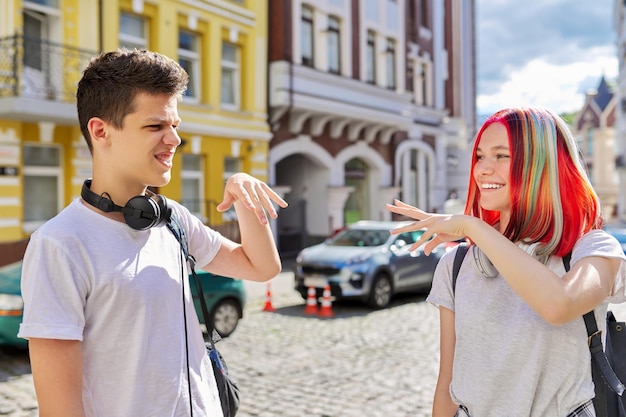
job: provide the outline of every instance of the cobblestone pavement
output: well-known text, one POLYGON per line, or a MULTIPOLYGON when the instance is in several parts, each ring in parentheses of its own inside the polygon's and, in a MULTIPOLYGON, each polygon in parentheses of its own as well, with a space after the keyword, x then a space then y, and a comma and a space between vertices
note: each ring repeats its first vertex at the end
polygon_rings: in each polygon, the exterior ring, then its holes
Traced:
POLYGON ((0 352, 0 416, 21 417, 36 417, 38 414, 37 409, 37 405, 34 393, 33 382, 27 354, 25 350, 2 349, 0 352))
MULTIPOLYGON (((262 311, 266 300, 259 296, 249 298, 244 318, 232 336, 219 342, 218 346, 242 391, 242 402, 238 417, 306 417, 374 417, 403 416, 420 417, 429 415, 437 368, 438 338, 437 311, 423 302, 424 294, 399 297, 390 308, 373 312, 360 303, 334 303, 334 318, 324 318, 304 314, 304 301, 294 290, 272 297, 273 312, 262 311)), ((37 407, 27 353, 23 351, 0 350, 0 417, 37 417, 37 407)))
POLYGON ((273 303, 277 310, 273 313, 261 311, 261 305, 253 307, 232 336, 218 343, 218 347, 228 362, 229 367, 242 389, 241 417, 264 416, 303 417, 348 417, 429 416, 438 365, 438 314, 435 308, 423 302, 423 296, 402 297, 390 308, 374 312, 359 304, 334 304, 333 309, 335 316, 331 319, 304 315, 304 304, 299 295, 279 299, 273 303))
MULTIPOLYGON (((262 311, 266 300, 256 295, 248 300, 245 316, 234 334, 217 344, 242 392, 242 402, 238 417, 422 417, 429 416, 438 366, 438 314, 435 308, 424 302, 424 294, 397 297, 390 308, 373 312, 360 303, 333 303, 334 318, 324 318, 304 314, 304 301, 294 291, 284 291, 272 298, 273 312, 262 311)), ((36 417, 38 413, 27 354, 23 351, 0 349, 0 417, 36 417)), ((615 308, 618 320, 626 319, 626 303, 615 308)))

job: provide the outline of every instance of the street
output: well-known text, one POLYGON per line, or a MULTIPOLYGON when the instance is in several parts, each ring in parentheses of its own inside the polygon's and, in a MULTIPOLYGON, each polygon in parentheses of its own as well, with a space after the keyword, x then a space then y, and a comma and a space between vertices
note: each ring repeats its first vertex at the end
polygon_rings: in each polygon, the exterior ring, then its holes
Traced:
MULTIPOLYGON (((305 301, 292 289, 293 274, 286 265, 285 271, 271 281, 271 302, 276 312, 263 311, 267 286, 263 283, 247 283, 248 301, 244 317, 233 335, 216 344, 226 360, 232 375, 242 389, 242 401, 238 417, 379 417, 429 417, 438 366, 438 311, 424 301, 425 293, 396 297, 389 308, 374 312, 358 302, 333 303, 334 318, 324 318, 304 314, 305 301)), ((0 349, 0 417, 34 417, 38 415, 27 355, 24 351, 0 349)), ((626 318, 626 304, 616 307, 618 320, 626 318)))
MULTIPOLYGON (((217 345, 242 391, 242 402, 238 417, 266 416, 298 417, 405 416, 420 417, 429 415, 437 368, 438 340, 437 310, 423 302, 424 294, 400 297, 386 310, 372 311, 358 303, 333 303, 334 318, 323 318, 304 314, 304 301, 293 289, 293 272, 286 270, 271 282, 272 302, 275 312, 263 311, 267 286, 263 283, 247 283, 248 302, 244 317, 234 334, 217 345)), ((0 417, 34 417, 38 415, 27 354, 22 351, 0 349, 0 417)))

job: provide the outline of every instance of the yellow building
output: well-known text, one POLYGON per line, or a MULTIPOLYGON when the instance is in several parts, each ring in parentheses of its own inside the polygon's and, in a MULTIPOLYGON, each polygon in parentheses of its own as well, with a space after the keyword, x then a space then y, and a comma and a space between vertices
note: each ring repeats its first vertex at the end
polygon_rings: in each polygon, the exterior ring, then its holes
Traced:
POLYGON ((267 5, 253 0, 155 0, 151 1, 133 0, 7 0, 0 3, 0 242, 23 239, 79 195, 83 180, 91 175, 91 159, 78 125, 75 104, 75 87, 86 62, 99 51, 127 47, 145 48, 158 51, 178 60, 191 76, 189 88, 179 107, 179 114, 183 121, 179 129, 183 144, 177 152, 171 183, 158 191, 173 199, 178 200, 211 225, 219 226, 231 218, 229 213, 217 213, 214 206, 222 200, 223 180, 234 172, 245 171, 267 181, 268 146, 271 135, 267 120, 267 5))

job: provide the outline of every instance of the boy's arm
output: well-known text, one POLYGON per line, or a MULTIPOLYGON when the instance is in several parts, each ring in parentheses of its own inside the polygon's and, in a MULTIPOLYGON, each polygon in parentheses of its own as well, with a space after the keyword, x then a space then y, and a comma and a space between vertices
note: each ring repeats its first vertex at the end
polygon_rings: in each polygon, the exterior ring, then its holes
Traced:
POLYGON ((83 380, 82 359, 82 342, 75 340, 68 340, 29 338, 29 351, 32 371, 39 409, 39 417, 85 417, 82 399, 82 384, 83 380))
POLYGON ((266 281, 275 277, 281 270, 281 263, 267 215, 276 218, 277 214, 274 203, 284 208, 288 204, 266 184, 246 174, 241 173, 233 175, 227 182, 224 193, 224 200, 218 205, 217 209, 223 212, 234 206, 236 211, 239 225, 241 240, 240 244, 223 238, 221 246, 213 261, 202 269, 221 275, 258 281, 266 281))

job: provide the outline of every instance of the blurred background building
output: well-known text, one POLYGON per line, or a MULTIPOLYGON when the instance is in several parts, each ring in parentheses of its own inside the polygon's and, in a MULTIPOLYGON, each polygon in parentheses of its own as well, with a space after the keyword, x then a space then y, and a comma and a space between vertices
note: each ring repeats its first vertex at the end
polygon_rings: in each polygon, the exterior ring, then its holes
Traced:
POLYGON ((601 201, 604 215, 607 222, 614 222, 617 218, 617 209, 619 189, 619 180, 616 168, 616 158, 618 154, 616 148, 616 132, 615 134, 617 96, 614 91, 616 87, 609 83, 603 75, 597 88, 587 92, 583 106, 575 116, 573 123, 573 129, 577 139, 579 148, 586 162, 588 174, 601 201))
POLYGON ((615 142, 616 164, 618 179, 618 190, 616 213, 617 219, 621 222, 626 222, 626 2, 623 0, 615 0, 614 5, 614 25, 616 32, 616 42, 619 68, 615 91, 615 142))
POLYGON ((78 126, 74 97, 76 84, 88 60, 99 52, 124 47, 153 49, 177 60, 190 74, 190 85, 178 109, 183 122, 179 130, 183 143, 175 157, 172 182, 158 191, 181 202, 206 222, 219 227, 229 224, 234 213, 218 214, 214 207, 222 198, 224 179, 235 172, 246 171, 264 180, 268 179, 268 149, 271 136, 267 111, 267 5, 262 1, 247 1, 38 0, 34 1, 6 0, 0 13, 0 167, 0 240, 11 240, 25 237, 79 195, 83 180, 91 175, 90 155, 78 126))
POLYGON ((182 144, 175 158, 171 183, 157 191, 181 202, 207 223, 234 238, 234 213, 217 213, 215 206, 222 198, 224 180, 234 172, 245 171, 270 183, 290 204, 275 224, 280 252, 294 252, 359 219, 389 219, 383 205, 397 197, 428 210, 442 210, 451 192, 466 196, 469 143, 476 131, 474 1, 436 0, 118 0, 4 0, 0 5, 0 242, 22 240, 79 195, 83 180, 91 175, 90 155, 79 130, 75 106, 75 86, 88 60, 99 52, 123 47, 152 49, 178 60, 190 75, 190 86, 179 107, 182 144))
POLYGON ((312 2, 297 0, 270 0, 269 65, 269 108, 272 137, 270 149, 270 182, 288 187, 290 191, 286 196, 290 206, 277 220, 281 250, 297 250, 352 222, 363 219, 386 220, 391 218, 384 205, 396 198, 428 210, 441 210, 451 188, 467 188, 467 145, 475 131, 475 99, 473 2, 413 0, 323 0, 312 2))

